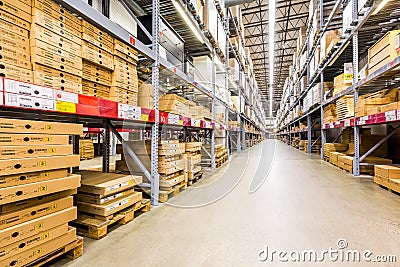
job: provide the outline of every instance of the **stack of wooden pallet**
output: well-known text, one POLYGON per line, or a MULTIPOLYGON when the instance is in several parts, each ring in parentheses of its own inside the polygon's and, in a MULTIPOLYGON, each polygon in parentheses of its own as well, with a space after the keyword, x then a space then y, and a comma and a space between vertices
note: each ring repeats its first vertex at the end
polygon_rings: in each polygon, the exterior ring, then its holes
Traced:
POLYGON ((82 182, 76 197, 76 201, 78 208, 78 219, 73 222, 73 225, 77 226, 78 233, 94 239, 98 239, 106 235, 109 226, 116 223, 124 224, 134 219, 135 212, 142 209, 149 210, 149 201, 143 201, 141 192, 134 191, 134 186, 142 182, 142 177, 130 175, 110 173, 104 173, 97 171, 81 171, 82 182))
POLYGON ((82 254, 82 239, 77 237, 75 228, 69 227, 67 223, 77 218, 76 208, 73 204, 73 196, 80 185, 81 175, 72 175, 68 173, 69 168, 79 166, 79 155, 73 155, 73 149, 69 142, 69 135, 82 135, 83 125, 35 121, 3 119, 0 122, 0 139, 2 143, 0 150, 0 249, 0 266, 25 266, 33 264, 42 265, 49 259, 62 255, 72 250, 72 256, 77 257, 82 254))
POLYGON ((338 120, 344 120, 342 119, 350 118, 354 116, 354 97, 352 96, 348 96, 346 95, 337 100, 336 107, 336 112, 338 120))
MULTIPOLYGON (((372 156, 368 156, 361 162, 371 164, 373 165, 360 166, 360 172, 362 173, 369 174, 373 174, 374 172, 374 165, 383 165, 392 164, 392 160, 389 159, 372 156)), ((343 155, 340 156, 338 156, 338 160, 337 165, 338 167, 351 173, 352 173, 353 169, 353 156, 343 155)))
MULTIPOLYGON (((170 140, 168 141, 159 141, 158 156, 158 172, 160 175, 160 196, 159 200, 163 202, 167 201, 169 197, 177 194, 175 192, 186 188, 187 184, 184 173, 185 164, 185 160, 180 157, 185 151, 185 144, 181 143, 177 140, 170 140)), ((143 173, 134 161, 130 157, 126 155, 121 145, 117 145, 117 154, 121 154, 121 160, 116 162, 116 171, 118 172, 129 173, 143 176, 143 182, 147 183, 151 182, 143 175, 143 173)), ((145 141, 128 141, 127 144, 136 154, 147 170, 151 170, 151 140, 147 140, 145 141)), ((139 188, 147 194, 151 192, 144 188, 139 188)))
POLYGON ((336 105, 334 104, 330 104, 324 107, 324 114, 323 123, 326 124, 338 121, 338 118, 336 112, 336 105))
POLYGON ((90 159, 94 158, 94 148, 93 141, 90 139, 80 139, 79 142, 79 149, 80 159, 90 159))
POLYGON ((189 142, 185 143, 185 154, 182 155, 182 157, 185 161, 185 175, 187 178, 189 186, 190 185, 191 185, 195 182, 202 177, 201 166, 200 167, 201 159, 201 152, 202 142, 189 142))
POLYGON ((326 143, 324 146, 323 151, 324 155, 324 159, 327 161, 329 161, 330 157, 330 153, 333 152, 346 152, 348 149, 348 144, 340 143, 326 143))
POLYGON ((400 193, 400 168, 395 166, 387 165, 375 165, 375 169, 374 182, 386 188, 395 192, 400 193))
POLYGON ((227 150, 225 146, 221 145, 215 145, 215 160, 217 168, 220 167, 226 162, 228 158, 227 154, 227 150))
POLYGON ((300 140, 301 142, 300 137, 293 137, 291 146, 297 148, 299 147, 300 140))

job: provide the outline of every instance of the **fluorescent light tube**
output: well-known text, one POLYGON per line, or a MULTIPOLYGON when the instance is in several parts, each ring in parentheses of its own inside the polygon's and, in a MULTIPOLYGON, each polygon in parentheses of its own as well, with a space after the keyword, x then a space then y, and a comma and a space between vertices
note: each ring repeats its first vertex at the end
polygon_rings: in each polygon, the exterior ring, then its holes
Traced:
POLYGON ((188 16, 185 12, 182 6, 176 0, 172 0, 172 2, 180 15, 199 41, 202 43, 204 43, 204 41, 200 33, 199 34, 199 29, 195 26, 193 22, 188 16))
POLYGON ((379 13, 380 11, 390 0, 384 0, 378 5, 377 9, 373 12, 373 15, 375 15, 379 13))

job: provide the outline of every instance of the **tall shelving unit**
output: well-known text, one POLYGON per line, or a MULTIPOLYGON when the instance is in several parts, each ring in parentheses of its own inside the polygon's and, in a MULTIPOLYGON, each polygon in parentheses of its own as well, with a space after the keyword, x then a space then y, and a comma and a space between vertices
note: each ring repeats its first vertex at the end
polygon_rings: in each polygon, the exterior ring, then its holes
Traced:
MULTIPOLYGON (((383 124, 387 125, 398 124, 400 117, 399 111, 387 112, 360 117, 356 117, 356 106, 359 95, 375 92, 385 89, 391 90, 399 87, 398 79, 399 75, 400 57, 396 58, 382 67, 359 80, 359 66, 360 60, 365 60, 359 56, 365 56, 368 49, 388 31, 398 29, 399 23, 399 16, 395 13, 400 7, 400 3, 396 1, 363 1, 321 0, 315 5, 318 9, 320 26, 314 39, 310 40, 313 27, 310 21, 305 42, 301 49, 300 55, 304 50, 308 51, 306 65, 298 75, 298 82, 306 75, 308 82, 306 87, 300 92, 299 96, 295 97, 295 88, 286 88, 286 95, 281 102, 281 108, 278 112, 276 132, 277 137, 285 138, 290 141, 294 136, 306 133, 308 144, 307 152, 311 154, 311 134, 313 130, 310 124, 311 119, 317 119, 320 123, 319 138, 321 142, 321 159, 323 159, 323 148, 331 129, 343 129, 351 126, 354 132, 354 144, 353 175, 360 176, 360 166, 365 165, 361 161, 387 139, 389 135, 372 148, 364 155, 360 155, 360 126, 383 124), (343 72, 343 63, 351 61, 353 65, 353 81, 351 86, 339 93, 328 98, 324 96, 324 89, 321 85, 321 96, 320 103, 307 110, 303 110, 303 114, 295 118, 289 118, 290 113, 294 110, 296 106, 301 105, 307 93, 318 83, 322 84, 326 81, 332 81, 335 73, 343 72), (314 74, 309 73, 307 69, 312 58, 320 45, 323 34, 330 30, 341 27, 343 19, 341 8, 345 2, 351 6, 351 26, 328 54, 325 59, 320 62, 314 74), (354 117, 326 124, 323 123, 324 113, 324 107, 335 102, 345 95, 352 95, 354 99, 354 117), (307 129, 294 129, 303 121, 308 121, 307 129)), ((290 76, 290 82, 296 78, 295 67, 290 76)))
MULTIPOLYGON (((167 132, 179 131, 185 136, 195 132, 197 136, 202 135, 211 146, 209 153, 211 158, 211 168, 215 170, 215 130, 221 130, 226 132, 226 136, 233 136, 226 139, 227 148, 232 147, 232 139, 234 135, 237 152, 247 148, 248 141, 264 135, 265 129, 265 115, 258 97, 257 85, 251 86, 247 76, 243 87, 240 83, 233 83, 233 93, 243 97, 246 105, 254 105, 254 114, 252 118, 232 108, 229 103, 216 95, 215 86, 217 70, 213 69, 213 86, 205 86, 164 58, 160 56, 160 19, 161 10, 167 9, 172 15, 179 16, 173 5, 171 0, 154 0, 146 7, 152 10, 152 41, 150 46, 143 43, 129 32, 109 19, 110 0, 102 0, 102 14, 87 3, 81 0, 54 0, 59 4, 121 41, 130 45, 138 51, 142 59, 151 69, 151 83, 154 88, 154 108, 150 109, 133 106, 95 97, 60 91, 56 91, 55 110, 45 110, 4 105, 2 98, 0 102, 1 117, 18 118, 82 123, 87 127, 104 129, 102 137, 103 163, 102 168, 104 173, 110 171, 110 147, 113 134, 121 142, 127 153, 131 157, 151 183, 147 186, 151 187, 151 199, 152 205, 158 205, 159 184, 158 163, 158 138, 167 132), (194 91, 199 98, 201 103, 205 101, 211 105, 212 117, 211 122, 160 111, 158 106, 158 102, 162 86, 166 82, 194 91), (136 129, 140 131, 142 135, 149 132, 152 140, 151 153, 151 169, 147 170, 133 151, 129 148, 121 134, 121 130, 128 131, 136 129), (215 110, 216 104, 226 109, 226 121, 222 123, 216 122, 215 110), (229 127, 229 117, 239 121, 239 127, 229 127), (254 103, 251 102, 249 94, 253 95, 254 103)), ((175 0, 182 7, 188 18, 198 27, 203 43, 202 51, 215 58, 223 59, 220 49, 211 42, 205 30, 201 28, 189 3, 175 0)), ((225 66, 225 79, 226 85, 232 84, 227 74, 229 69, 228 62, 229 56, 235 57, 240 60, 232 44, 229 40, 230 29, 229 24, 233 17, 228 9, 226 18, 222 17, 223 12, 219 3, 214 3, 219 11, 219 17, 224 23, 227 42, 225 66)), ((177 20, 177 26, 187 31, 191 29, 181 20, 177 20)), ((74 137, 74 150, 79 152, 79 137, 74 137)), ((1 91, 6 85, 6 80, 1 78, 1 91)), ((138 22, 134 14, 130 11, 131 19, 138 22)), ((244 71, 244 62, 241 62, 241 71, 244 71)), ((118 1, 126 7, 125 0, 118 1)), ((137 23, 137 27, 143 27, 142 23, 137 23)))

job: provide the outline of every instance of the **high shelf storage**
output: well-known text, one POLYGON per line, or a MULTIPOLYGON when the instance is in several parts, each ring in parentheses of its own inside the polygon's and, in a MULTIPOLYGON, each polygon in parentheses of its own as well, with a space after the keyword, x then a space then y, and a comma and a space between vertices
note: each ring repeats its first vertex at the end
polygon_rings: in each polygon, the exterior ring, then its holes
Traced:
MULTIPOLYGON (((221 142, 228 148, 228 155, 235 150, 240 151, 258 142, 265 133, 265 115, 261 105, 256 81, 252 72, 251 59, 237 49, 244 49, 243 32, 236 24, 238 14, 230 8, 225 8, 217 1, 207 1, 208 8, 215 10, 215 17, 217 21, 217 32, 213 32, 215 27, 199 18, 199 5, 178 0, 155 0, 150 4, 146 1, 138 1, 142 16, 136 16, 132 10, 130 1, 114 0, 93 1, 73 0, 53 0, 58 4, 75 20, 83 19, 88 27, 95 27, 101 36, 94 36, 92 43, 102 47, 97 64, 105 68, 104 73, 115 68, 107 59, 113 48, 106 45, 106 38, 114 39, 121 49, 125 49, 123 55, 130 57, 125 61, 131 61, 137 64, 137 68, 131 67, 146 87, 152 87, 147 98, 152 100, 145 106, 121 100, 120 91, 115 90, 114 98, 105 99, 97 95, 88 95, 83 92, 68 92, 56 87, 51 88, 36 84, 31 80, 14 80, 6 78, 0 78, 0 108, 2 117, 81 123, 86 127, 99 129, 98 142, 102 141, 103 171, 109 173, 110 163, 110 151, 113 134, 143 172, 150 182, 152 204, 157 206, 159 191, 158 156, 158 143, 159 137, 167 139, 176 132, 196 138, 201 137, 210 148, 210 168, 215 169, 215 156, 216 132, 222 132, 221 142), (167 93, 173 93, 194 105, 211 111, 209 118, 193 116, 189 113, 182 114, 172 111, 167 112, 159 109, 160 100, 167 93), (139 132, 141 136, 151 137, 151 169, 148 171, 132 150, 126 145, 121 133, 126 132, 139 132), (28 97, 31 104, 24 104, 22 100, 11 102, 6 99, 12 88, 24 88, 24 95, 28 97), (173 37, 179 51, 173 54, 165 44, 168 37, 173 37), (34 98, 46 90, 51 96, 46 98, 46 105, 39 104, 40 95, 36 102, 34 98), (202 69, 201 64, 194 66, 194 58, 204 57, 207 64, 202 69), (232 44, 230 37, 239 36, 240 44, 232 44)), ((86 39, 83 51, 90 60, 96 52, 96 48, 86 39)), ((92 90, 94 81, 78 82, 76 86, 81 84, 100 95, 101 89, 92 90)), ((74 152, 79 154, 79 136, 74 136, 74 152)), ((123 78, 124 87, 131 80, 123 78)), ((50 0, 38 1, 53 5, 50 0)))
POLYGON ((285 86, 283 99, 277 117, 276 136, 291 143, 294 138, 306 140, 308 153, 312 153, 313 145, 318 141, 321 145, 321 158, 323 158, 324 145, 328 141, 336 143, 345 128, 351 128, 354 134, 354 152, 352 173, 356 176, 360 175, 360 167, 371 165, 371 163, 362 162, 395 133, 394 125, 398 124, 399 118, 398 108, 393 106, 397 96, 390 100, 390 94, 397 94, 400 59, 398 38, 399 18, 397 11, 400 7, 399 1, 372 1, 354 0, 350 1, 310 0, 309 26, 300 33, 298 50, 285 86), (387 134, 360 156, 360 130, 371 125, 386 125, 387 134), (320 125, 319 129, 312 124, 316 121, 320 125), (376 98, 385 98, 388 100, 379 102, 376 98), (381 110, 379 105, 390 104, 381 110), (372 95, 379 92, 379 97, 372 95))

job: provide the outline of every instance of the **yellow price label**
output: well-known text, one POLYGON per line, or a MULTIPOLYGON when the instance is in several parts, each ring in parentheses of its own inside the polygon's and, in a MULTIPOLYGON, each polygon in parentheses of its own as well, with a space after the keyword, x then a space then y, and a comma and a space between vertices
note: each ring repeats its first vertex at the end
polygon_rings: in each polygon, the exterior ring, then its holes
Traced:
POLYGON ((51 142, 52 140, 52 138, 50 137, 46 137, 45 140, 45 142, 51 142))
POLYGON ((49 238, 49 232, 47 232, 43 234, 42 239, 46 239, 49 238))
POLYGON ((46 166, 46 162, 44 161, 40 161, 39 163, 38 161, 38 166, 41 167, 45 167, 46 166))
POLYGON ((148 121, 149 117, 149 116, 145 114, 141 114, 141 120, 144 121, 148 121))
POLYGON ((39 191, 43 191, 41 192, 46 191, 47 191, 47 186, 40 186, 39 189, 39 191))
POLYGON ((56 153, 56 148, 50 148, 50 153, 56 153))
POLYGON ((61 101, 57 101, 56 104, 56 111, 70 113, 76 113, 76 104, 74 103, 65 102, 61 101))
POLYGON ((53 126, 52 125, 48 125, 44 128, 46 128, 46 130, 53 130, 53 126))
POLYGON ((42 252, 42 248, 40 248, 36 250, 35 253, 37 255, 41 254, 42 252))
POLYGON ((183 120, 179 120, 179 125, 183 125, 183 120))
POLYGON ((36 229, 39 229, 43 228, 43 223, 40 223, 36 225, 36 229))
POLYGON ((349 80, 353 79, 353 74, 345 74, 345 80, 349 80))

